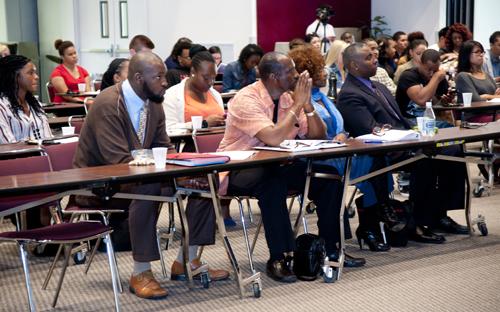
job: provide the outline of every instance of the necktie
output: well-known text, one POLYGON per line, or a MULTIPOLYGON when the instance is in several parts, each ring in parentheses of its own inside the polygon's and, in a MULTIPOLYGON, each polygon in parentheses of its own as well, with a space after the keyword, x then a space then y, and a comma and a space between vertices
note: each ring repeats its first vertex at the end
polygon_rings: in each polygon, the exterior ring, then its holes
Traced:
POLYGON ((142 145, 144 143, 144 139, 147 121, 148 113, 148 107, 149 101, 146 101, 143 106, 139 114, 139 126, 137 131, 137 135, 142 145))
POLYGON ((392 106, 387 99, 379 89, 373 84, 372 83, 372 88, 375 94, 381 99, 385 106, 385 107, 390 113, 391 114, 399 120, 400 120, 400 118, 392 106))

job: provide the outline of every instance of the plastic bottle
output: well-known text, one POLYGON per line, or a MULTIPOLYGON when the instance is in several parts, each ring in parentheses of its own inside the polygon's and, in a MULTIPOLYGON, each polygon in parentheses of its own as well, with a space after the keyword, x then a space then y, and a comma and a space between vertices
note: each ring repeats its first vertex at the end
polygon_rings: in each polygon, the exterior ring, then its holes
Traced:
POLYGON ((422 135, 431 137, 435 135, 435 128, 436 122, 435 115, 432 108, 432 102, 426 102, 426 108, 424 112, 423 128, 422 135))
POLYGON ((332 69, 332 72, 331 70, 328 77, 329 85, 328 92, 327 96, 334 102, 336 101, 337 97, 337 78, 335 73, 332 69))

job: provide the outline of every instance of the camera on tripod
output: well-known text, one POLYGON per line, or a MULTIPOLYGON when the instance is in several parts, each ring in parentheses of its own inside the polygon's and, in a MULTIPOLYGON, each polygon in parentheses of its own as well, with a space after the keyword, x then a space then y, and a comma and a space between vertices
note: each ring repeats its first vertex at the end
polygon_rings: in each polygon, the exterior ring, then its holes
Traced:
POLYGON ((316 15, 319 20, 324 24, 328 23, 329 19, 336 14, 335 13, 335 12, 330 5, 327 5, 326 4, 319 6, 316 10, 316 15))

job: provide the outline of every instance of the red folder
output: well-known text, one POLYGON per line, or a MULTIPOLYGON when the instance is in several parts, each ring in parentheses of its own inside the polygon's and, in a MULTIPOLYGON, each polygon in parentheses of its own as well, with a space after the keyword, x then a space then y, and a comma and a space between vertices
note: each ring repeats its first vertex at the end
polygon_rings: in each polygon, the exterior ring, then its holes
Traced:
POLYGON ((228 156, 224 156, 206 153, 176 153, 174 154, 167 154, 167 163, 184 166, 201 166, 217 164, 222 164, 231 160, 228 156))

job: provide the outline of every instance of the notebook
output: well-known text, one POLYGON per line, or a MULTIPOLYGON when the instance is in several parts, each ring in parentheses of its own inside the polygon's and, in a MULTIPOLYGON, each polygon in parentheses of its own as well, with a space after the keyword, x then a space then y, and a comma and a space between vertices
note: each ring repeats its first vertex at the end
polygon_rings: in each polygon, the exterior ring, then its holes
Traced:
POLYGON ((329 148, 333 148, 345 146, 347 144, 339 142, 330 140, 285 140, 278 146, 266 146, 254 147, 254 149, 261 150, 281 151, 286 152, 296 152, 316 150, 329 148))
POLYGON ((203 166, 207 165, 222 164, 230 161, 230 157, 222 155, 217 155, 206 153, 176 153, 172 154, 168 154, 167 157, 166 163, 184 166, 188 166, 192 167, 197 166, 203 166))
POLYGON ((395 142, 399 141, 418 140, 420 137, 420 133, 416 131, 412 130, 400 130, 392 129, 387 131, 382 135, 368 134, 359 136, 354 139, 361 140, 373 142, 377 141, 384 142, 395 142))

